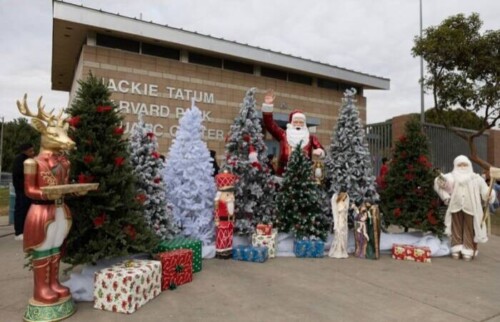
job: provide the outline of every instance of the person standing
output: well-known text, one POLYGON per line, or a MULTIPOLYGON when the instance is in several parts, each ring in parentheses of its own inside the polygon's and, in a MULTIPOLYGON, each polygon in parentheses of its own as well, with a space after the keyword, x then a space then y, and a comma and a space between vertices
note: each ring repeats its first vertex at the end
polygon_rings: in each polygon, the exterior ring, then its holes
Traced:
POLYGON ((451 237, 451 255, 453 259, 458 259, 462 258, 466 261, 470 261, 476 254, 477 243, 484 243, 488 241, 486 225, 483 222, 484 213, 483 212, 482 201, 494 202, 495 198, 494 194, 488 195, 488 187, 485 181, 480 175, 473 172, 472 165, 469 159, 462 155, 455 158, 454 163, 454 167, 453 172, 437 177, 434 182, 434 188, 440 197, 448 207, 445 216, 445 234, 451 237))
POLYGON ((26 196, 24 186, 24 161, 35 156, 34 146, 30 143, 24 143, 19 146, 19 154, 15 158, 13 162, 12 177, 16 196, 15 200, 14 217, 15 240, 23 240, 24 234, 24 226, 26 217, 32 200, 26 196))
POLYGON ((214 150, 210 150, 210 157, 212 158, 213 170, 214 168, 213 177, 214 177, 218 174, 220 169, 218 164, 217 162, 216 155, 216 151, 214 150))

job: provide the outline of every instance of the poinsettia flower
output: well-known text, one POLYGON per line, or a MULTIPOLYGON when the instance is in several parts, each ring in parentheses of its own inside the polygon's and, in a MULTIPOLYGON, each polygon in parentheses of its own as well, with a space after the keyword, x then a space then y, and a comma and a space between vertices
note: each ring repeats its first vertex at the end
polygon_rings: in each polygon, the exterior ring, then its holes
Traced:
POLYGON ((92 155, 88 154, 84 156, 83 159, 84 163, 87 164, 91 164, 89 163, 93 162, 94 158, 92 155))
POLYGON ((145 135, 150 139, 154 138, 154 133, 153 132, 149 132, 145 135))
POLYGON ((153 182, 157 184, 161 182, 161 178, 159 177, 156 177, 156 179, 155 177, 153 181, 155 181, 153 182))
POLYGON ((130 224, 123 226, 123 231, 128 235, 131 240, 135 240, 136 238, 136 231, 134 226, 130 224))
POLYGON ((67 120, 67 123, 71 126, 76 128, 80 122, 81 121, 81 117, 79 116, 74 116, 67 120))
POLYGON ((93 182, 95 177, 90 175, 86 175, 82 173, 78 175, 78 182, 81 183, 91 183, 93 182))
POLYGON ((123 164, 125 160, 125 158, 121 156, 117 157, 116 157, 114 161, 114 162, 116 166, 119 166, 123 165, 123 164))
POLYGON ((141 194, 136 195, 135 199, 139 202, 142 203, 143 203, 149 198, 146 195, 141 193, 141 194))
POLYGON ((160 158, 160 154, 156 151, 154 151, 150 154, 156 159, 160 158))
POLYGON ((95 228, 99 228, 102 227, 106 219, 106 215, 105 213, 101 213, 100 215, 93 219, 94 226, 95 228))
POLYGON ((427 213, 427 218, 430 224, 433 225, 437 225, 438 223, 438 222, 435 216, 434 217, 434 213, 432 210, 427 213))
POLYGON ((397 218, 401 216, 401 210, 400 208, 396 208, 393 212, 394 216, 397 218))
POLYGON ((118 127, 114 129, 113 133, 116 135, 122 135, 124 132, 124 128, 122 127, 118 127))
POLYGON ((97 106, 96 110, 97 110, 98 113, 101 113, 106 112, 112 110, 112 106, 97 106))

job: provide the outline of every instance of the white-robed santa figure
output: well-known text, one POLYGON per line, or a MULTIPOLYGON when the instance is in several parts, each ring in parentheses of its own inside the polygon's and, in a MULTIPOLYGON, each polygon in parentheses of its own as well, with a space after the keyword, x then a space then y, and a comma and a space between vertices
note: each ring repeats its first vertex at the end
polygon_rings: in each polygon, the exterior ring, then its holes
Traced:
POLYGON ((488 241, 486 226, 483 221, 484 214, 482 201, 494 202, 494 195, 489 193, 487 184, 481 176, 473 172, 472 164, 466 156, 461 155, 455 158, 454 163, 454 168, 452 172, 436 177, 434 184, 434 188, 440 197, 448 207, 445 216, 445 234, 451 237, 451 252, 452 258, 457 259, 463 258, 464 260, 469 261, 476 255, 477 243, 484 243, 488 241))
POLYGON ((325 157, 325 152, 317 137, 314 135, 309 133, 309 130, 306 124, 306 116, 301 110, 294 110, 290 115, 286 131, 281 128, 273 119, 273 105, 275 97, 274 92, 271 90, 265 93, 264 103, 262 104, 263 120, 265 128, 275 139, 279 141, 280 147, 280 153, 278 161, 278 166, 276 172, 277 176, 282 176, 285 171, 290 156, 294 148, 300 143, 304 153, 311 159, 313 154, 321 157, 325 157))
POLYGON ((237 180, 237 176, 226 171, 225 171, 215 176, 216 183, 218 191, 217 191, 215 199, 215 215, 216 237, 216 257, 218 258, 227 259, 231 257, 232 253, 232 247, 234 224, 234 213, 235 207, 234 203, 235 199, 234 194, 234 186, 237 180))

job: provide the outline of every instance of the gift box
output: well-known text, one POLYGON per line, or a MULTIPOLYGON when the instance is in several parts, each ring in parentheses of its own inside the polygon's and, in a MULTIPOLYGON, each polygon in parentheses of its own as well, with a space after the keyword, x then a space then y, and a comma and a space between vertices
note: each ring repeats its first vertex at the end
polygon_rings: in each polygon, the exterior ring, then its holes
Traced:
POLYGON ((187 238, 179 237, 169 241, 162 241, 154 251, 154 253, 166 252, 175 250, 180 249, 191 249, 193 252, 193 273, 196 273, 202 270, 202 244, 200 240, 191 239, 187 238))
POLYGON ((431 261, 431 252, 429 247, 423 246, 415 246, 409 245, 393 244, 392 249, 392 258, 399 260, 405 260, 430 263, 431 261))
POLYGON ((252 245, 255 247, 267 247, 268 249, 268 254, 269 258, 273 258, 276 257, 276 249, 277 241, 276 243, 277 230, 273 229, 270 235, 264 235, 256 233, 252 234, 252 245))
POLYGON ((268 247, 262 247, 246 246, 240 245, 234 247, 232 251, 233 259, 237 260, 255 262, 264 263, 268 258, 268 247))
POLYGON ((174 290, 177 286, 191 282, 193 278, 193 251, 189 249, 180 249, 175 251, 159 253, 155 255, 155 259, 160 260, 162 265, 162 278, 161 287, 162 291, 169 289, 174 290))
POLYGON ((260 235, 271 235, 272 233, 272 225, 270 224, 257 224, 256 229, 256 233, 260 235))
POLYGON ((320 240, 296 240, 294 243, 294 253, 296 257, 305 258, 303 257, 312 258, 320 258, 324 257, 324 242, 320 240))
POLYGON ((96 272, 94 276, 94 308, 115 312, 126 313, 132 313, 161 293, 161 262, 148 260, 131 260, 96 272))

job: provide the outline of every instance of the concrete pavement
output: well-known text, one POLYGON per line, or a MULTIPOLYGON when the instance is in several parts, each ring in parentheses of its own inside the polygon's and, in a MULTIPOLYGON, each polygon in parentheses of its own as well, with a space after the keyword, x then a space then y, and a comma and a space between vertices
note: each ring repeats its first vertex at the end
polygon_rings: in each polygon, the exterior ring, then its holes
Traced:
MULTIPOLYGON (((193 282, 179 287, 174 291, 167 291, 131 315, 106 312, 94 309, 89 301, 77 303, 78 312, 65 321, 119 322, 132 321, 144 322, 161 321, 397 321, 500 321, 500 237, 493 235, 488 243, 480 246, 479 258, 471 262, 455 261, 450 258, 433 258, 432 263, 428 264, 393 260, 389 254, 383 254, 381 260, 375 261, 352 258, 343 260, 326 258, 320 259, 276 258, 262 264, 241 262, 230 260, 204 260, 202 272, 195 274, 193 282)), ((0 249, 2 273, 0 277, 0 322, 21 321, 27 303, 32 291, 32 273, 23 267, 24 258, 21 242, 13 240, 13 226, 6 226, 5 217, 0 218, 0 249)))

